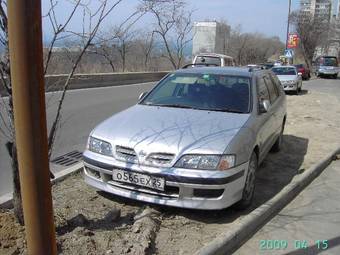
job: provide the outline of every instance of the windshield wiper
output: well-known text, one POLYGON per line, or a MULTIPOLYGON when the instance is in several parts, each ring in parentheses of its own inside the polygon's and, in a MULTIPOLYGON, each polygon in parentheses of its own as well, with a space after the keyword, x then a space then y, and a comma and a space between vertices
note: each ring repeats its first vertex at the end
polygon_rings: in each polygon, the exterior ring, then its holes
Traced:
POLYGON ((165 107, 181 108, 190 109, 197 109, 194 107, 185 105, 177 104, 156 104, 156 106, 165 107))
POLYGON ((214 111, 224 112, 237 113, 243 114, 247 112, 245 112, 240 110, 235 109, 221 108, 215 108, 211 109, 207 109, 207 110, 214 111))
POLYGON ((147 105, 152 106, 167 107, 179 108, 192 109, 197 109, 197 108, 190 106, 178 104, 154 104, 150 102, 148 102, 144 104, 147 105))

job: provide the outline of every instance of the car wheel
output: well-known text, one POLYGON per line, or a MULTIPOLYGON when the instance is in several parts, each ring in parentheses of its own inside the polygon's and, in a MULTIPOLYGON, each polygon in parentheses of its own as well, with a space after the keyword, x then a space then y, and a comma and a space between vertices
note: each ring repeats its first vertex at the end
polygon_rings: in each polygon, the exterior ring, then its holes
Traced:
POLYGON ((337 79, 337 76, 339 75, 336 74, 332 76, 334 77, 332 78, 337 79))
POLYGON ((241 210, 245 209, 250 206, 253 200, 254 193, 255 187, 255 176, 258 165, 258 163, 257 156, 255 152, 253 152, 250 159, 248 167, 247 175, 245 184, 242 195, 242 199, 238 202, 235 204, 236 208, 241 210))
POLYGON ((278 152, 280 151, 282 146, 283 136, 284 127, 285 123, 283 122, 281 129, 280 135, 279 136, 275 142, 271 149, 271 152, 278 152))

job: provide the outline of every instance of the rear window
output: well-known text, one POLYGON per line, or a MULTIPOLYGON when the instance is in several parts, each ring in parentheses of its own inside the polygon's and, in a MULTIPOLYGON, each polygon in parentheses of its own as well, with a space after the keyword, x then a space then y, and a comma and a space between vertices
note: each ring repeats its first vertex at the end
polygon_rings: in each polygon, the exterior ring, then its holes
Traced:
POLYGON ((277 75, 296 75, 296 69, 291 67, 274 67, 276 68, 272 68, 272 71, 277 75))
POLYGON ((319 63, 320 65, 329 66, 336 66, 338 65, 337 58, 335 57, 322 57, 320 58, 319 59, 319 63))
POLYGON ((210 64, 214 64, 220 66, 221 64, 221 59, 217 57, 205 56, 198 56, 195 61, 195 64, 201 64, 199 63, 210 64))

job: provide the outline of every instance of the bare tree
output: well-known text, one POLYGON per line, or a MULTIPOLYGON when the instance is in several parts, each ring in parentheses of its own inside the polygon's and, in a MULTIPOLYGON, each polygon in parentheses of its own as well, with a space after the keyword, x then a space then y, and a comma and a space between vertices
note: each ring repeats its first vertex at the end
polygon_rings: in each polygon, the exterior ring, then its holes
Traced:
POLYGON ((114 62, 115 56, 114 50, 112 46, 113 45, 108 45, 107 43, 103 43, 99 45, 94 46, 96 47, 91 47, 91 48, 90 52, 100 56, 103 57, 106 62, 110 65, 112 72, 114 72, 116 71, 115 60, 114 62))
MULTIPOLYGON (((46 54, 45 65, 45 72, 46 74, 53 57, 53 51, 56 41, 73 37, 77 38, 80 43, 76 52, 72 59, 72 66, 64 83, 62 88, 62 92, 58 102, 54 120, 49 131, 48 140, 49 149, 48 153, 50 158, 53 148, 53 146, 61 118, 62 107, 68 87, 77 67, 85 53, 93 41, 97 33, 100 26, 104 20, 123 0, 109 1, 111 0, 97 0, 97 4, 94 10, 89 1, 77 0, 67 2, 70 6, 70 11, 63 23, 59 20, 55 10, 58 6, 57 0, 50 0, 50 8, 44 17, 49 21, 53 31, 53 35, 46 54), (68 29, 71 20, 75 18, 75 13, 82 13, 83 28, 81 32, 72 31, 68 29)), ((11 80, 11 75, 9 61, 8 41, 7 18, 7 1, 0 0, 0 44, 4 51, 0 60, 0 83, 6 95, 8 95, 8 103, 3 97, 1 102, 5 111, 0 111, 0 120, 1 122, 0 129, 3 134, 8 140, 7 147, 10 155, 13 174, 13 179, 14 189, 13 196, 14 212, 17 219, 20 224, 24 224, 22 211, 20 185, 19 178, 19 171, 17 159, 17 152, 15 144, 15 140, 14 123, 11 80)))
POLYGON ((302 14, 298 12, 294 12, 291 16, 291 22, 294 26, 299 36, 299 46, 301 50, 302 54, 307 65, 310 69, 312 66, 312 62, 316 48, 324 43, 327 39, 329 28, 329 22, 313 16, 312 14, 305 14, 307 13, 302 14))
POLYGON ((274 55, 281 54, 283 51, 285 46, 283 42, 282 43, 278 37, 267 37, 259 33, 243 33, 240 25, 232 29, 226 50, 227 54, 233 57, 238 65, 242 65, 266 62, 268 59, 274 55))
POLYGON ((152 57, 153 51, 155 45, 154 36, 154 32, 143 31, 137 35, 136 38, 135 43, 136 51, 139 51, 143 58, 143 67, 144 71, 148 71, 149 69, 148 64, 149 66, 150 58, 152 57))
POLYGON ((159 35, 164 45, 165 51, 164 55, 172 64, 173 68, 178 69, 182 65, 184 58, 184 51, 186 47, 192 39, 192 36, 190 36, 192 29, 192 18, 193 10, 187 11, 185 2, 181 0, 143 0, 143 8, 148 12, 152 14, 156 21, 155 23, 153 32, 159 35))
POLYGON ((116 28, 112 28, 114 36, 114 41, 113 46, 118 52, 120 57, 122 69, 122 72, 125 72, 126 68, 126 63, 127 55, 129 52, 134 42, 133 42, 135 34, 135 31, 129 30, 124 30, 118 27, 114 27, 116 28))

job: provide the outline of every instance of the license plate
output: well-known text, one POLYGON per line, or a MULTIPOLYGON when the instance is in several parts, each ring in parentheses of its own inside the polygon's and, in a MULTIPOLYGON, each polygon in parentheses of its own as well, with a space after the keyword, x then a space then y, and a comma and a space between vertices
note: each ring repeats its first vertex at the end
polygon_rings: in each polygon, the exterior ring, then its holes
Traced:
POLYGON ((137 173, 122 170, 114 169, 113 172, 112 176, 113 180, 121 182, 129 183, 150 188, 159 190, 164 191, 165 182, 164 178, 158 177, 137 173))

